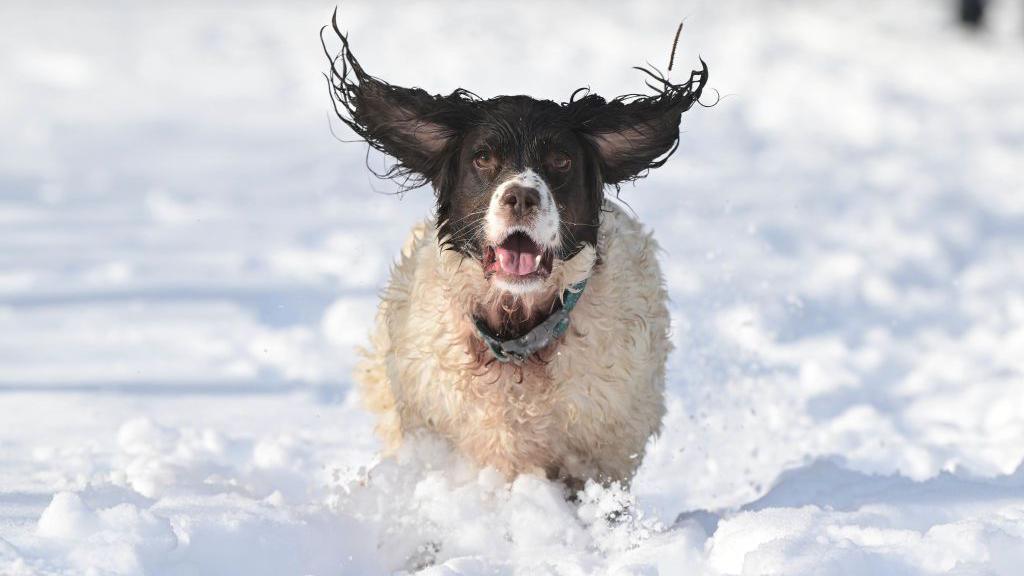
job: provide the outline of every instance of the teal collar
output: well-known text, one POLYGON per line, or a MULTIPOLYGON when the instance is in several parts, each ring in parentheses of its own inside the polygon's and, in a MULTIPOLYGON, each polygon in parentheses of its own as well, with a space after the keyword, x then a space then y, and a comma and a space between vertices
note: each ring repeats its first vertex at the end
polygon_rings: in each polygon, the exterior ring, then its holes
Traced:
POLYGON ((562 296, 562 307, 556 311, 526 334, 518 338, 507 340, 501 340, 493 334, 481 318, 473 318, 478 337, 487 345, 495 359, 503 363, 509 362, 522 363, 538 351, 546 347, 565 333, 570 325, 570 313, 580 298, 587 283, 586 278, 566 289, 562 296))

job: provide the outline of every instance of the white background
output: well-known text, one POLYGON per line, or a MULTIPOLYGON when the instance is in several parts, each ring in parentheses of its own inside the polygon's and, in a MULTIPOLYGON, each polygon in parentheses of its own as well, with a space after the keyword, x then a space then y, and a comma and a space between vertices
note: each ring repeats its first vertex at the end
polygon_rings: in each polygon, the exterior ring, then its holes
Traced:
MULTIPOLYGON (((988 34, 972 35, 955 27, 949 2, 884 1, 405 3, 350 0, 342 8, 342 24, 367 71, 394 83, 444 93, 463 86, 485 97, 519 93, 562 101, 581 85, 608 97, 645 89, 635 64, 665 66, 677 20, 687 18, 673 77, 681 80, 702 55, 722 101, 686 114, 679 153, 666 165, 620 195, 655 232, 672 301, 674 352, 669 363, 669 415, 630 492, 592 486, 581 505, 565 504, 555 485, 529 477, 507 487, 489 471, 476 472, 429 438, 376 469, 372 422, 351 395, 349 373, 406 230, 432 210, 429 189, 393 196, 394 186, 368 176, 366 146, 334 140, 318 32, 333 10, 331 3, 6 3, 0 22, 0 574, 372 574, 426 566, 430 574, 677 574, 1015 574, 1024 559, 1024 67, 1024 16, 1019 2, 995 0, 988 34), (604 512, 626 505, 625 521, 609 523, 604 512)), ((353 136, 334 121, 339 139, 353 136)))

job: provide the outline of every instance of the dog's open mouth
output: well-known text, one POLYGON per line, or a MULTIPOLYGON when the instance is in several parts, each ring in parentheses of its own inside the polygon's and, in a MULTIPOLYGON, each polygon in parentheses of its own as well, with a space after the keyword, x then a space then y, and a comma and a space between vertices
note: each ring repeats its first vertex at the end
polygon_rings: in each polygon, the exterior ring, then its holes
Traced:
POLYGON ((509 279, 526 279, 547 276, 551 272, 553 253, 537 244, 529 235, 521 231, 516 231, 509 235, 500 244, 489 246, 484 250, 483 265, 485 273, 489 276, 496 274, 509 279))

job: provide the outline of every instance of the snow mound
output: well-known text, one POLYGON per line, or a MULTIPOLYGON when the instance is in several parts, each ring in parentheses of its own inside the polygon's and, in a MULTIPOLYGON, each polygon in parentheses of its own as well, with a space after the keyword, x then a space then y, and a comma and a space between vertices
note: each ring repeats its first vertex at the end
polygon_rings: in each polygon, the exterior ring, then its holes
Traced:
POLYGON ((382 567, 388 571, 427 568, 426 574, 501 573, 525 570, 530 573, 605 572, 625 562, 620 556, 666 534, 666 526, 637 507, 635 497, 620 486, 604 487, 591 481, 570 503, 565 485, 529 475, 520 476, 509 485, 495 469, 478 470, 450 450, 444 441, 424 435, 404 445, 395 459, 380 462, 360 479, 347 485, 331 499, 332 509, 375 526, 381 550, 387 550, 388 561, 382 567))
POLYGON ((478 470, 440 439, 429 435, 410 438, 396 456, 359 469, 341 468, 334 456, 311 450, 308 440, 284 435, 251 434, 222 436, 208 431, 159 425, 147 419, 132 419, 119 426, 108 472, 99 472, 78 489, 56 492, 40 512, 31 532, 0 543, 0 557, 11 574, 289 574, 364 574, 415 573, 428 575, 541 574, 669 574, 681 570, 714 575, 801 574, 939 574, 946 573, 1011 574, 1024 555, 1024 466, 1009 476, 982 479, 947 473, 920 483, 899 475, 877 476, 855 471, 835 461, 821 460, 788 471, 761 497, 738 510, 696 511, 666 516, 635 492, 591 482, 575 496, 559 483, 524 474, 509 484, 495 469, 478 470))
POLYGON ((67 568, 84 572, 94 571, 116 574, 137 575, 146 574, 156 561, 161 560, 177 547, 178 541, 169 521, 146 510, 141 510, 131 504, 121 504, 108 508, 95 510, 85 505, 78 494, 62 492, 56 494, 39 519, 37 533, 41 539, 39 546, 52 554, 58 551, 65 559, 67 568))

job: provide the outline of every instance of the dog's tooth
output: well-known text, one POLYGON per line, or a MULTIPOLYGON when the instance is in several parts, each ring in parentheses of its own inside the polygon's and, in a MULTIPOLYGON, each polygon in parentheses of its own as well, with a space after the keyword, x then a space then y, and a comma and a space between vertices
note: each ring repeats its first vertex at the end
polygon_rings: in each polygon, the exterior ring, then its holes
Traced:
POLYGON ((539 269, 541 264, 542 254, 537 254, 534 259, 534 270, 535 270, 539 269))

